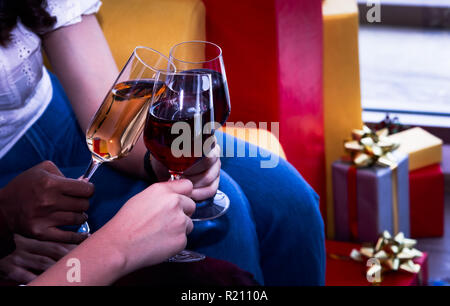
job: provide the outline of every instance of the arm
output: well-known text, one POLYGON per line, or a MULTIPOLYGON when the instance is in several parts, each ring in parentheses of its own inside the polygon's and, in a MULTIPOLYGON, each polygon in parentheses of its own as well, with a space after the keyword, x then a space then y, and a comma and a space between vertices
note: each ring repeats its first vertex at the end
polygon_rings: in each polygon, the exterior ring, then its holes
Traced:
POLYGON ((105 237, 101 231, 95 233, 84 242, 64 257, 29 284, 31 286, 62 285, 83 285, 88 286, 93 285, 100 286, 109 284, 124 274, 125 260, 121 253, 120 253, 108 243, 109 237, 105 237), (72 273, 73 269, 78 269, 77 262, 70 261, 73 259, 78 259, 80 271, 78 280, 76 273, 72 273))
POLYGON ((120 277, 141 268, 159 263, 182 250, 186 246, 187 240, 186 234, 192 231, 193 224, 190 218, 195 208, 195 203, 188 197, 192 194, 193 185, 188 179, 170 182, 154 184, 129 200, 109 222, 80 245, 28 285, 107 285, 112 283, 120 277), (71 274, 72 268, 76 269, 79 262, 79 279, 76 278, 77 273, 71 274), (77 259, 74 266, 70 266, 70 259, 77 259), (72 279, 68 276, 76 276, 72 279))

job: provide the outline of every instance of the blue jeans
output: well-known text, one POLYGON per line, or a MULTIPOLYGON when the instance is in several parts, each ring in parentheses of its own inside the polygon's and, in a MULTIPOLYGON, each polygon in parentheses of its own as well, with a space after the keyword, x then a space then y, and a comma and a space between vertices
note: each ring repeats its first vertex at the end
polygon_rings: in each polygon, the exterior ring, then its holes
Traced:
MULTIPOLYGON (((282 158, 275 168, 261 168, 261 162, 268 153, 260 150, 256 157, 223 157, 219 189, 229 196, 231 203, 230 208, 225 215, 215 220, 195 223, 194 231, 188 237, 188 247, 209 256, 230 261, 253 274, 258 282, 267 285, 323 285, 325 272, 324 227, 318 206, 318 196, 295 169, 282 158)), ((0 187, 4 186, 19 173, 45 160, 52 160, 66 176, 74 178, 81 176, 90 161, 90 153, 87 148, 84 134, 80 129, 64 91, 55 76, 51 75, 54 93, 50 104, 42 116, 0 161, 0 187)), ((128 199, 148 186, 149 182, 134 179, 115 170, 106 164, 100 167, 92 180, 96 188, 88 213, 90 226, 94 231, 110 220, 128 199)), ((229 146, 243 145, 247 152, 257 148, 217 131, 218 142, 224 152, 230 150, 229 146)))

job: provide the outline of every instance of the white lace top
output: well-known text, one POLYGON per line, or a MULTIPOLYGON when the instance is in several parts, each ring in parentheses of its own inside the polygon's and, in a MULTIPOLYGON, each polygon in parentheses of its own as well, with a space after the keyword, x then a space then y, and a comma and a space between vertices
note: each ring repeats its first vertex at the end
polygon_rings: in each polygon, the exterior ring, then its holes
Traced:
MULTIPOLYGON (((0 47, 0 159, 4 156, 28 129, 44 112, 52 97, 52 85, 48 74, 43 64, 41 49, 41 41, 39 36, 27 29, 19 20, 16 27, 11 31, 11 42, 6 47, 0 47)), ((51 15, 57 18, 55 25, 46 32, 82 21, 80 16, 95 13, 99 10, 101 2, 97 0, 47 0, 48 5, 47 10, 51 15)))

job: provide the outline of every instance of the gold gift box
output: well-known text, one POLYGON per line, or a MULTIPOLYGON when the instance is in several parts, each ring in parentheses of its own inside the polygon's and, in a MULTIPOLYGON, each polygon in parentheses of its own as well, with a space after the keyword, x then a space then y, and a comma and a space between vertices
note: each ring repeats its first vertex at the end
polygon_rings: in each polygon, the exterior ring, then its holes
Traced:
POLYGON ((362 127, 360 87, 358 45, 358 36, 359 22, 358 9, 356 0, 325 0, 322 5, 323 13, 323 91, 325 155, 327 182, 326 212, 327 236, 331 240, 334 236, 334 216, 332 174, 332 163, 342 157, 345 153, 343 146, 343 142, 351 133, 353 129, 362 127))
POLYGON ((443 141, 437 137, 433 135, 421 128, 416 127, 388 136, 391 140, 399 142, 400 146, 398 150, 409 155, 409 169, 410 171, 434 164, 440 163, 442 160, 442 147, 443 141))

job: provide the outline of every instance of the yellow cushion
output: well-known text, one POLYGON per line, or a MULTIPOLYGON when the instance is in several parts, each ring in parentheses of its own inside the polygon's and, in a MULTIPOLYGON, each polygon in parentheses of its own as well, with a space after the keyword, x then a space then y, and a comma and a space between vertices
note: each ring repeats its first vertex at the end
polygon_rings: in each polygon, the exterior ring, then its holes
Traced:
POLYGON ((202 0, 103 0, 103 4, 97 16, 100 24, 111 49, 117 65, 120 70, 123 67, 135 47, 139 45, 150 47, 159 51, 168 56, 170 49, 173 45, 182 41, 191 40, 205 40, 205 8, 202 0))
POLYGON ((334 216, 331 171, 331 163, 338 159, 344 154, 343 141, 350 136, 352 129, 362 127, 358 49, 358 12, 356 0, 324 0, 323 5, 323 55, 324 59, 323 88, 325 148, 327 183, 327 235, 331 240, 334 235, 334 216))

